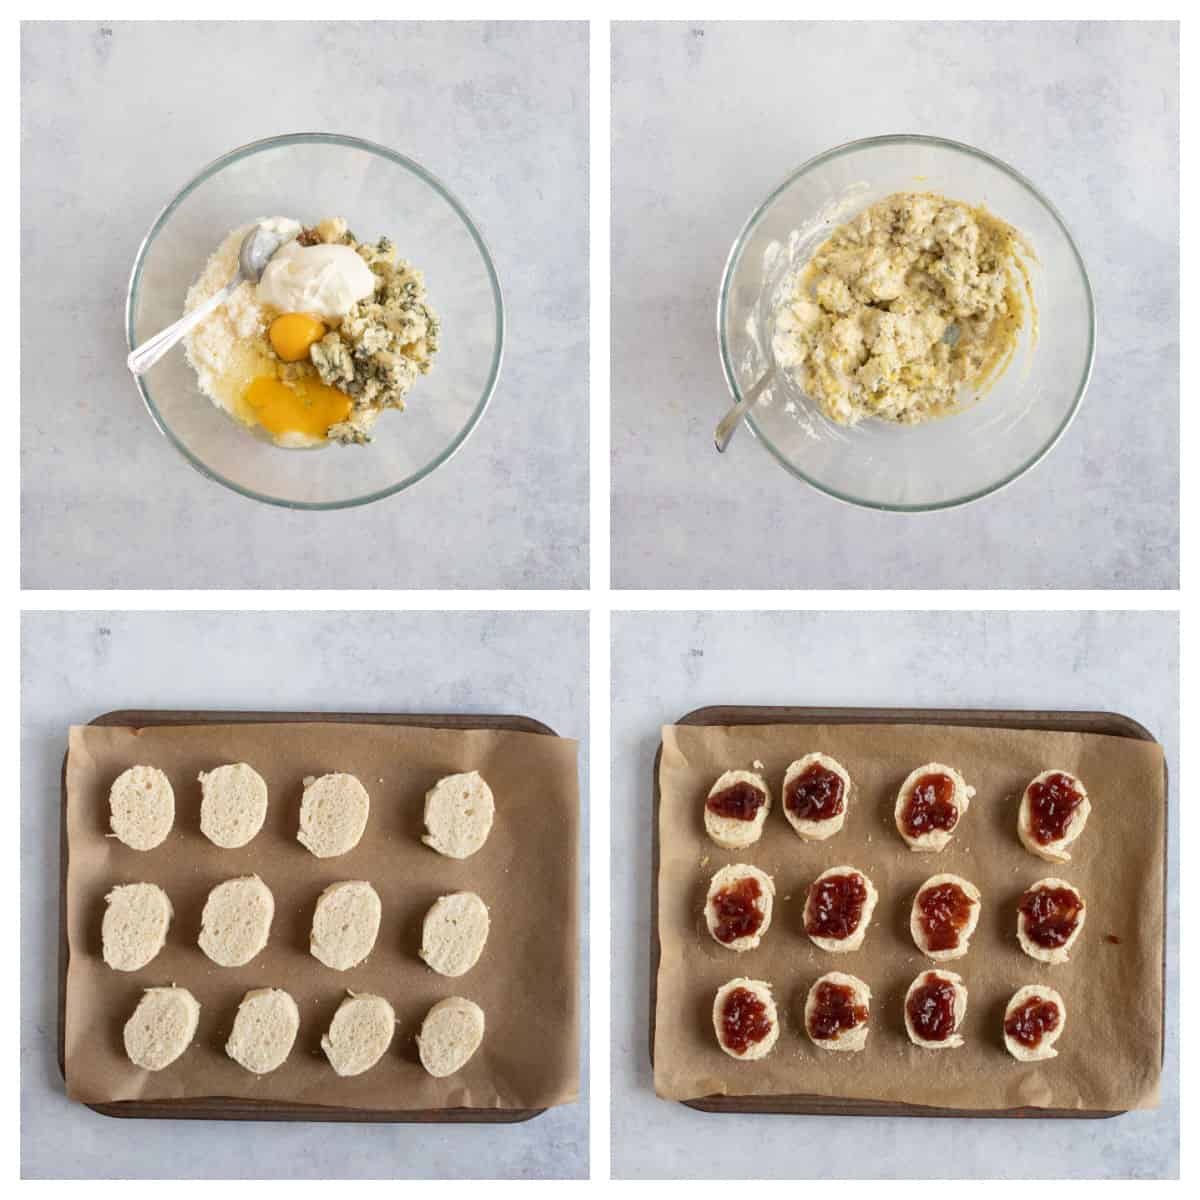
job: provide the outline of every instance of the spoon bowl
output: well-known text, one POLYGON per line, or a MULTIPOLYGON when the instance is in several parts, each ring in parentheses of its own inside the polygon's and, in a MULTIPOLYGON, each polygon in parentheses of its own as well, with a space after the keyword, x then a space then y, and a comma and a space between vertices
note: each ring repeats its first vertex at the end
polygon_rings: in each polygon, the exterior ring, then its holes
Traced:
POLYGON ((1096 343, 1095 305, 1084 263, 1061 215, 1030 181, 1009 165, 971 146, 925 135, 888 135, 848 143, 820 154, 794 171, 755 210, 733 244, 720 286, 717 317, 719 358, 735 404, 773 367, 772 339, 780 289, 790 270, 805 263, 831 230, 887 195, 900 191, 929 191, 973 205, 981 204, 1028 236, 1039 261, 1030 268, 1039 335, 1027 320, 1011 364, 984 395, 953 413, 912 426, 868 418, 853 426, 836 425, 800 388, 788 371, 775 370, 773 381, 742 414, 753 435, 790 474, 839 501, 886 511, 924 512, 967 504, 1006 487, 1043 459, 1064 434, 1080 406, 1091 375, 1096 343))
MULTIPOLYGON (((499 281, 485 241, 458 197, 420 164, 392 149, 338 133, 293 133, 270 138, 237 148, 198 171, 169 202, 154 222, 134 262, 126 305, 126 337, 133 347, 180 316, 187 293, 230 230, 279 214, 312 226, 328 216, 345 216, 358 239, 371 242, 386 234, 395 240, 399 254, 424 274, 430 302, 442 322, 440 345, 432 370, 414 386, 403 412, 390 410, 380 417, 371 446, 334 446, 303 455, 258 437, 209 400, 180 348, 134 380, 152 422, 186 462, 217 483, 258 502, 309 510, 336 509, 373 502, 407 489, 447 463, 477 427, 491 399, 500 370, 504 338, 504 311, 499 281)), ((169 461, 162 461, 160 487, 169 487, 169 461)))

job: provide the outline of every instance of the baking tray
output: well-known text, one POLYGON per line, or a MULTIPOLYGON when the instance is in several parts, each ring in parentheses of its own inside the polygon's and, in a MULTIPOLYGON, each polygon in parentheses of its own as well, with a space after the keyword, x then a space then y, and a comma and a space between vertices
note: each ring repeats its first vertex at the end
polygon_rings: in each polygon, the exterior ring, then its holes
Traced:
MULTIPOLYGON (((445 1108, 418 1110, 357 1109, 275 1101, 256 1101, 237 1098, 210 1097, 147 1101, 133 1100, 88 1104, 90 1109, 106 1116, 130 1118, 255 1121, 305 1121, 379 1123, 521 1123, 541 1115, 546 1109, 445 1108)), ((108 712, 93 719, 89 725, 126 726, 183 726, 203 724, 278 723, 314 722, 401 725, 457 730, 490 729, 558 736, 549 726, 526 716, 501 715, 208 711, 130 709, 108 712)), ((66 982, 69 953, 66 911, 66 882, 68 858, 66 815, 66 754, 61 776, 58 1004, 58 1066, 65 1083, 65 1044, 66 982)))
MULTIPOLYGON (((725 726, 765 724, 828 724, 951 725, 1097 734, 1154 742, 1158 740, 1143 725, 1123 714, 1095 711, 1048 711, 1020 710, 790 707, 780 706, 710 706, 695 710, 678 719, 676 725, 725 726)), ((916 1105, 895 1101, 853 1100, 827 1096, 794 1094, 747 1096, 716 1095, 679 1102, 689 1107, 706 1113, 747 1113, 803 1115, 1065 1119, 1108 1119, 1128 1110, 1091 1110, 1024 1107, 994 1110, 963 1109, 916 1105)), ((657 981, 661 947, 658 933, 659 813, 660 802, 659 773, 662 750, 661 741, 654 759, 653 776, 649 1038, 650 1061, 653 1067, 657 1000, 657 981)), ((1166 925, 1164 921, 1162 957, 1163 971, 1163 1021, 1165 1026, 1166 925)), ((1168 822, 1164 822, 1164 912, 1166 907, 1168 822)), ((1164 762, 1164 804, 1169 806, 1166 766, 1164 762)))

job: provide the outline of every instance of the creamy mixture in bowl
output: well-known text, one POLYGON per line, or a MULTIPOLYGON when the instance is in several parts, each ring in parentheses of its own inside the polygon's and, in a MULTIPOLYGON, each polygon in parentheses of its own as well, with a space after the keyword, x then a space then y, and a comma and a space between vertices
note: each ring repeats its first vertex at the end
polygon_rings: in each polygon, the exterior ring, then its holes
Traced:
POLYGON ((772 346, 776 361, 833 422, 852 426, 868 416, 911 425, 957 409, 970 397, 981 395, 1010 363, 1027 320, 1036 338, 1036 315, 1026 259, 1037 261, 1030 243, 1019 231, 985 210, 930 193, 900 192, 886 197, 834 231, 813 256, 785 278, 775 310, 772 346))
POLYGON ((373 243, 358 242, 342 218, 329 218, 309 228, 290 218, 272 217, 230 231, 187 294, 185 309, 191 311, 226 285, 236 273, 241 243, 256 223, 281 234, 285 242, 272 257, 258 284, 245 282, 184 340, 187 356, 202 390, 220 409, 284 448, 309 448, 330 443, 367 444, 379 413, 388 408, 404 409, 404 399, 420 375, 429 371, 438 345, 439 321, 427 302, 422 274, 397 256, 396 246, 386 236, 373 243))

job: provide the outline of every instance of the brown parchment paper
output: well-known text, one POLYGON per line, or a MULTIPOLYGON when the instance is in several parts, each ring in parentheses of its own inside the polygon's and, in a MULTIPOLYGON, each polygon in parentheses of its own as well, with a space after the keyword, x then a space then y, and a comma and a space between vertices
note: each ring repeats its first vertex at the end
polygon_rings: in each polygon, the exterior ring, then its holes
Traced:
POLYGON ((713 1095, 816 1095, 984 1110, 1024 1106, 1112 1110, 1156 1106, 1162 1051, 1163 892, 1165 807, 1163 753, 1156 743, 1100 735, 923 725, 762 725, 731 727, 665 726, 660 771, 658 926, 660 943, 654 1051, 656 1092, 667 1099, 690 1099, 713 1095), (962 976, 970 994, 959 1050, 925 1051, 909 1044, 904 1028, 903 999, 914 976, 936 965, 918 953, 908 930, 912 900, 924 879, 948 871, 973 881, 982 893, 982 913, 967 956, 943 965, 962 976), (1067 769, 1085 781, 1094 808, 1069 864, 1054 865, 1026 853, 1015 835, 1019 796, 1032 776, 1049 768, 1067 769), (902 842, 892 819, 896 792, 910 770, 931 760, 955 766, 977 791, 948 848, 939 854, 915 854, 902 842), (880 896, 863 948, 833 955, 814 947, 802 931, 806 887, 823 869, 850 864, 868 874, 880 896), (775 878, 776 898, 772 924, 759 949, 739 954, 719 946, 704 927, 703 904, 711 875, 738 860, 755 864, 775 878), (791 829, 780 810, 782 778, 788 763, 815 749, 832 755, 847 768, 855 785, 843 830, 823 843, 804 843, 791 829), (1046 876, 1064 877, 1080 889, 1088 906, 1086 924, 1067 964, 1046 967, 1023 954, 1016 940, 1016 904, 1025 887, 1046 876), (770 1055, 757 1062, 738 1062, 718 1049, 710 1013, 716 988, 739 975, 770 982, 780 1015, 781 1035, 770 1055), (863 1053, 837 1053, 816 1048, 803 1030, 803 1004, 810 984, 831 969, 857 974, 872 989, 871 1031, 863 1053), (744 851, 721 850, 703 832, 703 803, 714 780, 727 768, 750 768, 756 758, 764 764, 773 802, 760 842, 744 851), (1045 982, 1062 993, 1068 1015, 1055 1060, 1020 1065, 1003 1049, 1002 1020, 1007 1002, 1020 985, 1045 982))
POLYGON ((494 730, 445 730, 377 724, 283 723, 144 727, 72 727, 67 767, 67 922, 70 954, 66 990, 65 1061, 68 1093, 81 1101, 213 1097, 279 1100, 361 1109, 538 1108, 574 1101, 578 1094, 578 826, 577 743, 553 736, 494 730), (201 913, 209 890, 224 879, 257 872, 274 893, 276 908, 268 947, 241 969, 215 966, 196 945, 201 913), (308 953, 314 903, 326 885, 346 879, 369 879, 382 899, 383 917, 375 948, 364 964, 343 973, 327 968, 308 953), (144 970, 115 972, 102 962, 100 939, 105 894, 115 883, 155 882, 169 894, 175 913, 164 949, 144 970), (424 794, 443 774, 478 768, 495 793, 496 819, 485 847, 463 862, 442 856, 422 844, 424 794), (334 771, 356 774, 372 797, 368 827, 357 848, 338 858, 316 859, 296 839, 303 777, 334 771), (136 1069, 124 1055, 122 1031, 144 988, 172 983, 190 988, 202 1006, 197 1036, 184 1055, 159 1073, 136 1069), (252 764, 269 785, 269 810, 263 830, 245 848, 218 849, 199 832, 199 771, 238 760, 252 764), (286 1063, 258 1079, 223 1053, 238 1002, 247 989, 280 986, 294 995, 302 1015, 299 1036, 286 1063), (450 980, 430 971, 418 957, 423 916, 439 895, 458 890, 477 891, 491 910, 491 932, 481 960, 466 975, 450 980), (139 853, 108 836, 108 788, 121 771, 137 762, 158 766, 170 777, 177 798, 174 830, 160 847, 139 853), (320 1040, 348 989, 382 994, 395 1006, 398 1024, 391 1048, 374 1068, 357 1077, 338 1078, 320 1048, 320 1040), (464 995, 484 1008, 487 1029, 481 1047, 461 1072, 435 1080, 420 1067, 414 1038, 430 1005, 450 995, 464 995))

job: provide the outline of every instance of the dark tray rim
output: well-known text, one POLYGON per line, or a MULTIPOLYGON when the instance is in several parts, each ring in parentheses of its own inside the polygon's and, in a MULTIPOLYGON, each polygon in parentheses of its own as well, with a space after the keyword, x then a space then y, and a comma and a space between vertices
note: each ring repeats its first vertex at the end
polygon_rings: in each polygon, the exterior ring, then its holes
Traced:
MULTIPOLYGON (((415 1110, 369 1110, 273 1101, 255 1101, 242 1098, 203 1097, 146 1101, 132 1100, 90 1104, 84 1106, 104 1116, 126 1119, 152 1119, 364 1123, 465 1124, 516 1124, 531 1120, 546 1112, 547 1108, 521 1109, 457 1108, 415 1110)), ((412 726, 464 730, 482 728, 558 736, 553 728, 531 717, 514 714, 291 712, 232 710, 155 710, 121 709, 102 713, 86 723, 92 726, 186 726, 200 724, 237 724, 344 723, 412 726)), ((66 751, 63 758, 61 778, 57 1061, 65 1085, 65 1018, 67 970, 69 959, 66 904, 66 880, 69 854, 66 827, 66 751)))
MULTIPOLYGON (((1159 743, 1149 728, 1126 714, 1101 710, 942 709, 792 706, 711 705, 693 709, 673 724, 707 726, 773 724, 877 724, 900 725, 933 724, 1090 733, 1159 743)), ((750 1113, 762 1115, 812 1115, 973 1118, 978 1119, 1106 1119, 1122 1115, 1129 1110, 1090 1110, 1025 1107, 995 1110, 958 1109, 890 1101, 844 1099, 837 1097, 798 1094, 771 1096, 706 1096, 677 1102, 705 1113, 750 1113)), ((663 747, 660 740, 653 763, 651 908, 650 915, 649 1059, 653 1070, 657 999, 657 980, 661 949, 658 931, 659 813, 659 772, 663 747)), ((1166 912, 1169 859, 1169 826, 1164 822, 1163 901, 1166 912)), ((1166 925, 1164 921, 1163 942, 1163 1028, 1166 1020, 1166 925)), ((1169 776, 1164 757, 1164 807, 1169 810, 1169 776)), ((1165 1037, 1162 1039, 1161 1061, 1165 1062, 1165 1037)))

